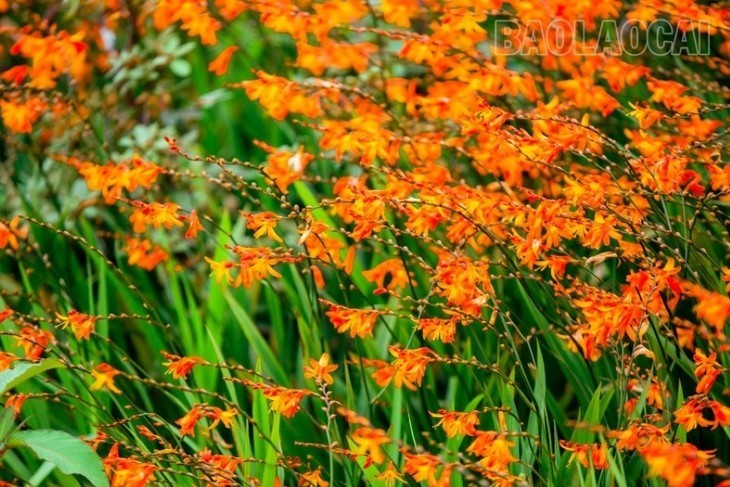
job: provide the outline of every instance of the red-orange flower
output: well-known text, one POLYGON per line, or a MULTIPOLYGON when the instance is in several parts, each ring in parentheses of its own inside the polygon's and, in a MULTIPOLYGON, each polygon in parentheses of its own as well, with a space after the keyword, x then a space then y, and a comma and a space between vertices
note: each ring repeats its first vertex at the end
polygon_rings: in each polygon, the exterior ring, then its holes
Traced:
POLYGON ((369 462, 377 464, 383 463, 386 458, 381 446, 390 442, 390 440, 384 430, 363 426, 354 431, 351 436, 356 446, 352 452, 357 455, 365 455, 369 462))
POLYGON ((285 417, 291 418, 299 411, 301 400, 305 397, 311 395, 311 391, 300 389, 291 389, 279 386, 272 386, 267 384, 257 383, 243 378, 242 383, 255 390, 260 390, 263 394, 265 398, 271 401, 271 409, 280 413, 285 417))
POLYGON ((372 335, 372 331, 377 321, 378 317, 382 315, 380 311, 370 310, 352 309, 337 305, 333 303, 325 302, 331 308, 325 313, 336 330, 340 333, 345 333, 349 331, 350 336, 364 338, 372 335))
POLYGON ((233 54, 239 49, 237 46, 231 46, 224 49, 214 60, 210 62, 208 66, 208 70, 214 73, 219 76, 221 76, 227 72, 229 64, 233 54))
POLYGON ((441 408, 437 413, 428 413, 432 416, 440 419, 436 426, 441 426, 446 433, 447 437, 451 438, 458 435, 465 435, 474 436, 476 433, 476 428, 479 424, 479 418, 476 411, 472 411, 467 413, 463 412, 451 412, 441 408))
POLYGON ((698 426, 703 427, 710 427, 713 429, 730 425, 730 407, 725 406, 716 401, 707 398, 702 396, 693 396, 686 401, 682 406, 674 412, 675 419, 675 423, 683 425, 688 432, 692 430, 698 426))
POLYGON ((192 407, 183 417, 174 422, 180 426, 180 434, 184 436, 187 435, 194 435, 195 427, 200 419, 204 417, 206 412, 205 405, 197 404, 192 407))
POLYGON ((133 231, 138 233, 145 232, 147 225, 151 225, 155 228, 163 227, 168 230, 177 226, 184 226, 178 215, 179 204, 171 203, 159 203, 155 202, 148 204, 136 200, 133 204, 135 208, 130 216, 130 220, 133 224, 133 231))
POLYGON ((169 258, 169 254, 165 250, 146 239, 128 238, 126 242, 126 250, 128 254, 128 261, 129 265, 135 265, 145 270, 149 271, 153 270, 156 266, 165 261, 169 258))
POLYGON ((14 416, 17 418, 21 411, 23 405, 28 396, 24 394, 15 394, 9 396, 5 404, 5 408, 13 408, 14 416))
POLYGON ((189 226, 184 235, 186 239, 191 239, 195 238, 200 231, 204 230, 204 228, 200 222, 196 210, 191 210, 189 217, 189 226))
POLYGON ((655 442, 640 450, 641 457, 649 466, 650 476, 660 476, 667 482, 668 487, 691 487, 695 482, 696 475, 702 471, 712 457, 714 452, 700 450, 695 446, 689 443, 665 443, 655 442))
POLYGON ((179 379, 181 378, 186 379, 194 367, 195 365, 204 364, 207 362, 200 357, 180 357, 163 351, 162 354, 168 361, 162 364, 167 367, 166 374, 172 374, 174 379, 179 379))
POLYGON ((49 332, 31 325, 26 325, 20 329, 17 335, 13 337, 18 346, 22 347, 25 353, 25 358, 32 361, 39 360, 46 348, 53 340, 53 335, 49 332))
POLYGON ((121 372, 110 365, 106 363, 102 363, 93 370, 91 372, 94 381, 90 388, 91 391, 105 389, 117 394, 121 394, 122 391, 114 384, 114 378, 121 373, 121 372))
POLYGON ((19 250, 19 243, 18 239, 23 239, 27 238, 27 228, 20 228, 20 218, 16 216, 7 224, 3 222, 0 222, 0 249, 6 248, 8 246, 15 250, 19 250))
POLYGON ((0 351, 0 372, 8 369, 13 363, 20 358, 15 355, 8 352, 0 351))
POLYGON ((95 324, 99 317, 87 315, 71 309, 66 316, 62 315, 59 313, 56 314, 57 318, 61 321, 61 327, 65 328, 70 325, 74 334, 77 339, 89 339, 91 333, 94 329, 95 324))
POLYGON ((392 380, 395 387, 399 388, 404 385, 411 390, 415 390, 420 386, 426 371, 427 365, 435 359, 435 353, 428 348, 422 347, 415 349, 404 349, 399 346, 389 346, 389 352, 396 357, 392 364, 393 370, 392 380))
POLYGON ((228 487, 233 485, 237 485, 235 471, 242 460, 231 455, 214 454, 207 448, 197 453, 197 456, 204 465, 210 480, 206 485, 208 487, 228 487))
POLYGON ((716 360, 717 355, 714 351, 708 356, 704 354, 701 350, 697 349, 694 354, 694 360, 697 365, 695 369, 695 375, 700 380, 696 387, 696 392, 699 394, 705 394, 709 392, 717 379, 720 373, 724 370, 716 360))
POLYGON ((119 443, 115 443, 104 460, 104 466, 107 476, 110 480, 111 487, 144 487, 149 483, 154 481, 154 474, 159 468, 153 464, 141 462, 133 458, 124 458, 119 456, 119 443))
POLYGON ((259 238, 264 235, 278 242, 282 243, 283 241, 280 236, 276 234, 275 229, 280 218, 273 212, 249 213, 241 212, 242 216, 247 219, 247 228, 255 231, 254 238, 259 238))
POLYGON ((364 278, 370 282, 376 283, 377 287, 375 291, 375 295, 395 290, 397 288, 405 288, 408 284, 408 274, 401 260, 396 258, 386 260, 380 263, 373 268, 362 272, 364 278))
POLYGON ((601 470, 609 468, 607 449, 606 443, 594 444, 582 444, 560 440, 560 446, 566 450, 572 452, 571 461, 577 459, 585 468, 593 468, 601 470))

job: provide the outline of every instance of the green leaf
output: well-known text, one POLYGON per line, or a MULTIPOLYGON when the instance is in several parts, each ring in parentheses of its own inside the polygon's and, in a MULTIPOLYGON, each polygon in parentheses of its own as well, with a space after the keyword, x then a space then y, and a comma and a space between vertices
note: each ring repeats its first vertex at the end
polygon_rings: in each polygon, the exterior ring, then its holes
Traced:
POLYGON ((546 392, 547 388, 546 383, 546 375, 545 366, 541 350, 538 344, 537 349, 537 354, 536 375, 534 389, 533 391, 537 407, 543 422, 546 418, 546 392))
POLYGON ((290 382, 287 375, 284 371, 279 360, 272 351, 269 345, 263 337, 250 316, 246 311, 226 289, 224 295, 230 310, 243 333, 255 352, 261 360, 265 371, 271 374, 278 384, 286 386, 290 382))
POLYGON ((265 459, 263 473, 263 485, 274 485, 277 475, 277 466, 278 456, 277 448, 279 448, 280 438, 280 423, 281 413, 277 412, 274 415, 271 428, 270 439, 271 443, 267 442, 266 447, 265 459))
POLYGON ((66 474, 81 475, 90 481, 94 486, 101 487, 110 486, 105 474, 102 461, 92 448, 80 439, 62 431, 48 430, 35 430, 33 431, 19 431, 9 435, 6 445, 13 448, 22 447, 30 448, 39 458, 55 464, 60 471, 66 474))
POLYGON ((182 78, 188 77, 192 71, 192 68, 189 62, 183 59, 176 59, 171 62, 169 66, 172 72, 176 75, 182 78))
POLYGON ((19 385, 27 380, 48 370, 65 367, 63 363, 55 359, 47 359, 37 363, 22 363, 9 370, 0 373, 0 394, 3 394, 9 390, 19 385))
POLYGON ((9 433, 13 430, 14 426, 14 414, 12 408, 6 408, 0 411, 0 443, 2 443, 9 433))

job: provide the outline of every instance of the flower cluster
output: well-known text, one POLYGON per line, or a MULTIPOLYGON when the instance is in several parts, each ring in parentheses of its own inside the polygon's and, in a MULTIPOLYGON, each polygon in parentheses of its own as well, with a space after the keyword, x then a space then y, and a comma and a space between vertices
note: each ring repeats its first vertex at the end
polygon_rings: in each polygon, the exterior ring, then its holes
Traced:
MULTIPOLYGON (((18 173, 7 178, 25 184, 24 150, 37 146, 48 199, 38 212, 21 190, 0 219, 2 272, 15 277, 0 281, 1 374, 8 374, 6 406, 32 426, 59 427, 62 418, 42 419, 51 407, 64 407, 90 441, 112 486, 191 482, 212 485, 445 485, 638 484, 654 477, 679 487, 702 481, 730 486, 726 431, 729 427, 730 236, 729 91, 715 78, 730 75, 730 9, 712 2, 657 0, 587 2, 515 0, 175 0, 124 2, 105 0, 94 11, 106 20, 102 30, 79 20, 70 31, 35 17, 0 31, 11 58, 0 63, 0 111, 18 173), (158 99, 138 122, 155 115, 181 126, 192 118, 164 111, 171 101, 155 86, 163 63, 200 91, 221 77, 231 82, 201 98, 199 105, 243 103, 251 118, 244 142, 231 130, 231 146, 251 150, 234 158, 196 152, 227 152, 225 137, 205 126, 200 140, 214 140, 213 149, 170 133, 158 151, 150 124, 113 144, 104 140, 91 106, 123 95, 95 89, 97 71, 112 80, 125 74, 138 83, 124 92, 131 104, 158 99), (707 45, 709 56, 624 55, 606 47, 605 25, 628 25, 649 38, 658 19, 707 45), (116 36, 132 44, 138 36, 171 43, 190 42, 190 58, 207 59, 190 75, 186 59, 158 58, 145 79, 143 55, 115 53, 116 36), (62 117, 79 121, 88 137, 63 137, 52 123, 62 117), (528 43, 509 52, 494 39, 528 43), (66 194, 56 189, 69 179, 83 181, 66 194), (263 36, 245 44, 253 30, 263 36), (514 29, 498 30, 506 18, 514 29), (271 119, 271 131, 256 125, 271 119)), ((199 123, 215 123, 209 112, 199 123)))

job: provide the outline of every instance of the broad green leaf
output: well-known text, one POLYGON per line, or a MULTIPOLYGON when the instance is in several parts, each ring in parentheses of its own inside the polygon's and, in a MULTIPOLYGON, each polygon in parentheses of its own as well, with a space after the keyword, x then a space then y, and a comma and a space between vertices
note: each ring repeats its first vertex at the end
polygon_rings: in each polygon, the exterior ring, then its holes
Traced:
POLYGON ((26 447, 30 449, 41 459, 55 464, 62 473, 73 475, 80 475, 86 478, 96 487, 108 487, 109 482, 105 474, 102 461, 89 445, 80 439, 62 431, 48 430, 34 430, 32 431, 19 431, 12 434, 8 437, 6 445, 13 448, 26 447))
POLYGON ((46 359, 37 363, 22 363, 9 370, 0 373, 0 395, 19 385, 31 378, 51 369, 65 367, 63 363, 55 359, 46 359))

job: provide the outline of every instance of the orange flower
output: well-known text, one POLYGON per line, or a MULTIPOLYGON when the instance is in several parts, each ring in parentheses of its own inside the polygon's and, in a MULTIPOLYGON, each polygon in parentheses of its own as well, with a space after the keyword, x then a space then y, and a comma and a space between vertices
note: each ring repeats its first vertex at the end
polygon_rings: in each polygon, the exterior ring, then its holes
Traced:
POLYGON ((163 168, 142 159, 136 154, 132 158, 117 164, 110 162, 104 165, 100 165, 89 162, 84 162, 74 158, 56 157, 61 161, 75 168, 85 180, 90 190, 101 191, 107 204, 112 204, 120 198, 123 190, 132 192, 140 188, 152 188, 160 174, 164 172, 163 168))
MULTIPOLYGON (((385 221, 385 216, 386 204, 382 194, 374 191, 367 194, 361 194, 354 195, 355 201, 347 206, 347 217, 352 221, 356 222, 355 226, 349 234, 352 238, 358 242, 369 237, 374 233, 380 231, 385 221)), ((370 276, 374 279, 382 273, 373 269, 376 272, 370 276)), ((399 271, 395 277, 402 281, 402 273, 399 271)), ((388 269, 383 269, 382 275, 384 276, 388 269)), ((391 263, 389 265, 395 265, 391 263)))
POLYGON ((43 114, 47 105, 37 98, 31 98, 24 102, 19 101, 15 102, 9 99, 0 100, 0 113, 2 117, 3 124, 11 131, 17 133, 31 133, 33 129, 33 125, 43 114))
POLYGON ((235 263, 231 262, 217 262, 205 256, 205 259, 211 267, 212 271, 211 276, 213 276, 219 285, 224 278, 227 284, 233 284, 233 279, 230 274, 232 269, 235 267, 235 263))
POLYGON ((339 269, 345 267, 348 263, 342 261, 340 251, 345 248, 345 243, 331 234, 330 229, 327 225, 314 219, 308 218, 307 226, 300 237, 299 244, 303 244, 306 246, 308 257, 312 260, 318 259, 331 264, 339 269))
POLYGON ((431 340, 438 340, 444 343, 450 343, 454 341, 455 337, 457 319, 455 316, 449 319, 429 318, 420 318, 417 323, 417 328, 423 332, 424 338, 431 340))
POLYGON ((393 370, 393 383, 395 388, 400 388, 404 385, 411 390, 416 390, 421 384, 423 378, 426 372, 426 366, 434 360, 435 354, 433 351, 425 347, 414 349, 404 349, 399 346, 389 346, 390 353, 396 357, 392 364, 393 370))
POLYGON ((161 0, 156 2, 156 6, 153 16, 153 22, 156 29, 162 30, 179 21, 183 30, 187 31, 187 35, 191 37, 195 36, 199 36, 203 45, 215 45, 217 42, 217 32, 222 28, 222 24, 206 11, 206 2, 201 3, 196 0, 161 0))
MULTIPOLYGON (((646 396, 646 400, 647 404, 651 405, 661 410, 664 406, 664 400, 667 394, 666 391, 666 386, 655 377, 652 377, 651 383, 648 387, 648 390, 646 396)), ((628 381, 627 388, 633 392, 640 395, 644 393, 644 387, 641 381, 637 379, 632 379, 628 381)))
POLYGON ((87 62, 88 45, 83 40, 84 32, 79 32, 72 35, 65 31, 45 35, 41 32, 25 29, 22 35, 18 37, 15 43, 10 50, 10 54, 18 55, 30 60, 28 76, 31 80, 28 86, 41 90, 55 88, 59 77, 67 73, 74 81, 80 81, 87 76, 90 67, 87 62))
POLYGON ((331 308, 325 313, 338 333, 344 333, 348 331, 351 337, 357 336, 361 338, 372 337, 372 331, 376 323, 378 318, 383 313, 373 310, 369 310, 351 309, 324 301, 323 302, 331 308))
POLYGON ((10 368, 13 363, 20 358, 11 353, 2 351, 0 354, 0 372, 4 371, 10 368))
POLYGON ((43 330, 31 325, 27 325, 20 329, 17 335, 13 337, 18 346, 22 347, 25 353, 26 360, 36 361, 40 359, 46 347, 52 342, 54 337, 50 332, 43 330))
POLYGON ((192 407, 183 417, 174 422, 180 426, 180 433, 182 436, 189 435, 194 435, 195 427, 199 420, 205 416, 206 410, 205 405, 197 404, 192 407))
POLYGON ((245 81, 241 84, 251 100, 257 100, 268 111, 270 116, 276 120, 283 120, 290 112, 299 113, 311 118, 321 115, 322 111, 320 105, 319 96, 312 96, 293 82, 281 77, 270 75, 262 71, 256 71, 258 79, 245 81))
POLYGON ((487 469, 487 474, 492 471, 503 473, 508 473, 510 464, 518 460, 512 454, 510 448, 514 446, 513 442, 508 441, 504 433, 499 433, 495 431, 477 431, 476 436, 474 440, 467 449, 468 452, 480 457, 479 464, 487 469))
POLYGON ((402 476, 398 471, 392 461, 389 463, 385 470, 381 473, 375 476, 375 479, 382 481, 386 487, 390 487, 394 486, 396 481, 400 483, 406 483, 405 479, 402 476))
POLYGON ((694 354, 694 360, 697 365, 695 369, 695 375, 700 380, 696 387, 696 392, 699 394, 704 394, 708 393, 714 384, 720 373, 724 370, 716 360, 717 356, 716 352, 712 352, 709 356, 705 355, 701 350, 697 349, 694 354))
POLYGON ((99 445, 105 442, 109 439, 109 435, 100 430, 97 430, 93 438, 87 439, 86 441, 91 447, 94 451, 98 450, 99 445))
POLYGON ((669 487, 692 487, 695 483, 696 474, 701 473, 713 456, 713 452, 700 450, 694 445, 687 443, 680 443, 676 444, 655 442, 640 450, 641 457, 649 465, 649 475, 662 477, 669 487))
POLYGON ((140 433, 139 434, 151 441, 156 442, 160 441, 161 439, 159 436, 154 433, 147 427, 143 425, 139 425, 136 430, 140 433))
POLYGON ((213 420, 211 425, 209 429, 213 428, 221 422, 225 427, 229 429, 233 427, 233 419, 238 413, 237 409, 234 408, 225 410, 215 407, 208 407, 206 411, 207 417, 213 420))
POLYGON ((324 288, 326 284, 321 269, 315 265, 311 265, 310 270, 312 277, 316 287, 320 290, 324 288))
POLYGON ((724 340, 724 335, 725 326, 730 315, 730 297, 721 294, 716 292, 711 292, 704 289, 697 285, 691 284, 686 284, 686 290, 689 295, 697 299, 697 304, 694 309, 698 318, 705 321, 713 327, 717 336, 724 340))
POLYGON ((402 451, 405 461, 403 471, 407 474, 413 477, 416 482, 426 482, 427 485, 432 486, 438 485, 438 481, 436 477, 438 470, 442 465, 442 461, 437 457, 428 453, 416 454, 402 451))
POLYGON ((199 460, 212 470, 208 474, 211 482, 206 484, 207 487, 228 487, 233 485, 237 485, 235 471, 242 460, 231 455, 214 454, 207 448, 197 453, 199 460))
POLYGON ((282 193, 287 194, 289 185, 300 179, 307 165, 314 159, 313 155, 304 152, 304 147, 300 145, 295 153, 287 151, 279 151, 269 147, 270 154, 267 160, 267 165, 264 169, 264 173, 275 183, 277 187, 282 193))
POLYGON ((589 227, 588 231, 583 239, 583 244, 591 248, 597 249, 602 246, 609 245, 612 239, 617 240, 621 240, 621 235, 616 229, 617 222, 615 217, 611 215, 605 216, 601 213, 597 212, 589 227))
POLYGON ((187 239, 191 239, 195 238, 200 231, 204 230, 204 228, 200 222, 198 218, 196 210, 191 210, 189 217, 189 226, 184 236, 187 239))
POLYGON ((550 268, 551 277, 556 280, 562 279, 564 277, 566 270, 568 264, 573 263, 572 257, 556 255, 557 256, 549 256, 544 260, 536 262, 538 268, 541 269, 550 268))
POLYGON ((448 300, 448 302, 467 314, 476 316, 481 313, 489 295, 493 292, 488 265, 482 262, 474 261, 466 257, 446 253, 439 256, 439 261, 435 272, 431 279, 438 294, 448 300))
POLYGON ((211 419, 212 422, 208 429, 209 430, 216 427, 221 422, 225 427, 230 428, 233 426, 233 419, 239 412, 235 409, 223 410, 217 407, 209 406, 205 404, 196 404, 181 418, 176 421, 180 428, 180 434, 184 436, 187 435, 194 435, 195 428, 197 424, 201 419, 206 418, 211 419))
POLYGON ((282 277, 272 266, 281 263, 295 262, 299 259, 285 252, 279 253, 269 248, 262 247, 256 248, 238 246, 234 246, 230 249, 238 256, 239 261, 235 263, 225 262, 217 263, 207 258, 206 259, 211 265, 218 281, 223 277, 226 277, 227 281, 235 287, 242 286, 249 288, 254 281, 262 280, 269 275, 276 278, 282 277), (234 280, 230 276, 230 270, 234 268, 238 270, 238 274, 234 280))
POLYGON ((237 46, 231 46, 224 49, 214 60, 210 62, 208 66, 208 70, 214 73, 218 76, 222 76, 227 72, 232 55, 239 49, 237 46))
POLYGON ((368 359, 361 356, 360 360, 364 366, 371 367, 375 367, 376 369, 372 376, 375 380, 377 385, 380 387, 386 387, 392 380, 395 373, 395 368, 389 363, 385 361, 368 359))
POLYGON ((354 411, 341 406, 336 408, 336 412, 344 418, 347 423, 351 424, 355 424, 365 426, 370 426, 370 423, 368 419, 360 415, 354 411))
POLYGON ((374 293, 377 295, 400 288, 405 288, 408 284, 408 274, 401 260, 396 258, 385 260, 370 270, 362 272, 364 278, 370 282, 378 284, 374 293))
POLYGON ((328 353, 323 353, 318 362, 310 357, 310 365, 304 367, 304 374, 305 378, 314 378, 319 383, 333 384, 334 380, 330 373, 337 369, 339 367, 334 364, 329 364, 330 357, 328 353))
POLYGON ((598 444, 581 444, 568 441, 560 440, 560 446, 566 450, 574 453, 571 456, 571 462, 576 458, 585 468, 593 468, 601 470, 609 468, 607 453, 607 445, 604 443, 598 444))
POLYGON ((282 243, 284 241, 275 233, 275 228, 278 221, 280 219, 275 213, 266 211, 261 213, 253 214, 241 212, 242 216, 247 219, 247 228, 255 231, 254 238, 259 238, 264 235, 278 242, 282 243))
MULTIPOLYGON (((29 67, 25 65, 17 65, 19 66, 14 66, 5 71, 0 77, 3 81, 17 85, 21 85, 26 77, 28 77, 29 67)), ((0 9, 0 13, 4 10, 0 9)))
POLYGON ((390 442, 384 430, 363 426, 354 431, 351 437, 356 446, 353 450, 354 455, 366 455, 367 458, 366 463, 371 463, 380 464, 384 462, 386 458, 381 446, 390 442))
POLYGON ((70 325, 74 334, 77 339, 84 339, 88 340, 98 318, 99 317, 84 314, 74 310, 69 311, 67 317, 58 313, 56 315, 59 320, 61 320, 61 327, 65 328, 70 325))
POLYGON ((335 69, 346 70, 353 69, 360 73, 367 69, 371 57, 377 50, 377 45, 367 42, 354 43, 336 42, 327 38, 318 46, 314 46, 302 41, 296 44, 298 54, 296 65, 305 69, 316 75, 321 75, 328 69, 335 69))
POLYGON ((657 443, 667 443, 668 439, 665 436, 670 426, 658 427, 648 423, 633 423, 628 429, 621 431, 611 431, 607 436, 611 438, 617 438, 616 448, 620 451, 623 450, 640 450, 645 447, 657 443))
POLYGON ((128 261, 129 265, 135 265, 145 270, 149 271, 153 270, 156 266, 165 261, 169 258, 168 253, 160 247, 146 239, 128 238, 126 242, 126 250, 129 256, 128 261))
POLYGON ((719 426, 728 426, 730 423, 730 408, 719 403, 701 396, 695 396, 688 399, 683 406, 674 412, 676 423, 684 426, 686 431, 689 432, 698 426, 716 428, 719 426), (707 412, 711 414, 705 414, 707 412))
POLYGON ((144 232, 147 225, 151 225, 155 228, 163 227, 168 230, 176 226, 183 226, 182 222, 179 218, 178 211, 179 205, 172 203, 165 203, 163 204, 155 202, 149 204, 139 201, 134 201, 133 204, 136 207, 130 216, 130 220, 133 224, 133 231, 139 233, 144 232))
POLYGON ((15 394, 9 396, 5 404, 5 408, 13 408, 14 415, 17 419, 21 411, 23 405, 28 396, 24 394, 15 394))
POLYGON ((289 418, 294 416, 300 410, 300 403, 303 398, 312 394, 311 391, 299 389, 290 389, 279 386, 273 386, 261 383, 257 383, 243 378, 241 382, 245 385, 255 390, 259 390, 263 393, 264 397, 272 402, 271 409, 279 412, 284 416, 289 418))
POLYGON ((468 413, 460 412, 451 412, 444 409, 440 409, 437 413, 428 413, 434 417, 441 419, 435 426, 442 426, 448 438, 454 437, 458 435, 467 435, 472 436, 476 435, 476 427, 479 423, 478 415, 476 411, 472 411, 468 413))
POLYGON ((6 306, 6 308, 2 310, 0 310, 0 323, 4 322, 6 320, 13 315, 14 311, 14 310, 6 306))
POLYGON ((641 129, 645 130, 649 128, 658 121, 664 119, 664 114, 660 111, 645 107, 638 106, 631 103, 628 104, 634 110, 627 114, 634 117, 638 120, 641 129))
POLYGON ((300 410, 300 403, 303 398, 311 394, 311 391, 296 389, 289 389, 282 387, 269 386, 263 390, 264 396, 271 401, 271 409, 280 412, 284 417, 291 418, 300 410))
POLYGON ((122 373, 105 362, 96 367, 96 369, 91 371, 94 381, 90 388, 91 391, 105 389, 117 394, 121 394, 121 390, 117 388, 114 382, 114 377, 122 373))
POLYGON ((181 378, 186 379, 194 367, 196 365, 208 363, 206 361, 198 357, 180 357, 166 352, 162 352, 162 355, 169 361, 162 364, 167 367, 166 374, 172 374, 174 379, 179 379, 181 378))
POLYGON ((298 482, 298 486, 303 487, 328 487, 329 483, 322 478, 321 473, 322 475, 321 469, 317 469, 312 471, 302 473, 300 478, 298 482))
POLYGON ((111 487, 144 487, 149 483, 154 481, 154 472, 158 470, 158 467, 152 464, 144 463, 132 458, 123 458, 119 456, 119 444, 115 442, 107 456, 104 460, 104 467, 107 475, 110 479, 111 487))
POLYGON ((6 248, 9 245, 12 249, 17 250, 19 249, 19 244, 18 239, 23 239, 27 238, 27 228, 19 229, 20 218, 16 216, 7 224, 3 222, 0 222, 0 249, 6 248))

